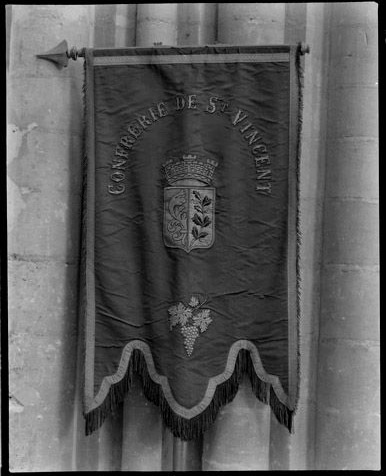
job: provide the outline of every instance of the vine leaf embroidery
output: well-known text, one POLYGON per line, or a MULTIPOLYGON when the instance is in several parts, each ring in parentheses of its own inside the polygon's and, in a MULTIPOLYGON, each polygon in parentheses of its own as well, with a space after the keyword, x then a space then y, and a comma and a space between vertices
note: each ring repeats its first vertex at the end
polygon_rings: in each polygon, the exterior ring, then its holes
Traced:
POLYGON ((201 333, 207 330, 208 326, 212 322, 212 318, 210 316, 210 311, 209 309, 205 309, 200 312, 197 315, 193 316, 193 321, 195 326, 200 328, 201 333))
POLYGON ((181 325, 180 331, 184 339, 184 346, 189 357, 192 354, 195 342, 200 333, 205 332, 210 324, 213 320, 210 316, 210 309, 203 309, 199 310, 206 301, 200 303, 199 299, 195 296, 191 296, 188 306, 181 302, 173 305, 168 309, 169 315, 169 320, 170 330, 171 332, 176 325, 181 325))
POLYGON ((189 306, 193 308, 199 305, 199 300, 194 296, 192 296, 190 302, 189 301, 189 306))
POLYGON ((191 309, 189 307, 185 307, 182 303, 178 303, 178 304, 169 308, 169 312, 170 316, 169 318, 170 328, 171 329, 176 325, 178 324, 185 325, 189 319, 191 317, 192 313, 191 309))

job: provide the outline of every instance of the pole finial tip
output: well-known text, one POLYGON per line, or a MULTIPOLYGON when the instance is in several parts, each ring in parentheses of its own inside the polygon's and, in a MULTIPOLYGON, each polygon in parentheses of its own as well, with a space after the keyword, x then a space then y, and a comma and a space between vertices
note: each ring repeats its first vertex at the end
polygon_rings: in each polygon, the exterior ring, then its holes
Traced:
POLYGON ((310 47, 309 45, 304 43, 305 42, 301 42, 299 45, 299 51, 301 55, 309 54, 310 52, 310 47))
POLYGON ((40 54, 36 55, 38 58, 47 60, 53 62, 60 69, 67 67, 68 63, 68 57, 67 52, 68 46, 66 40, 63 40, 55 47, 45 53, 40 54))

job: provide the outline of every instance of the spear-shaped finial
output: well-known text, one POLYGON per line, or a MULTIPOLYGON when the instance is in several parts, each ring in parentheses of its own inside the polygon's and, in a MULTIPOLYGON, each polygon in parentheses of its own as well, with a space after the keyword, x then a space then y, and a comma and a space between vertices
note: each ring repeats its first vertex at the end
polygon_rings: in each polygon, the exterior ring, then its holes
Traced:
POLYGON ((66 40, 63 40, 55 47, 45 53, 36 55, 39 58, 47 60, 53 62, 60 69, 68 66, 68 45, 66 40))

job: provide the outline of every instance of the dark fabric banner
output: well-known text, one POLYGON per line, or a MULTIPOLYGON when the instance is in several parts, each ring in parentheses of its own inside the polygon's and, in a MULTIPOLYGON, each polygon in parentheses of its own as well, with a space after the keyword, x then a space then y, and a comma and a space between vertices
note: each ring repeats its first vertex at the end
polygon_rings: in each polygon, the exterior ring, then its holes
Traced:
POLYGON ((297 47, 287 46, 263 47, 230 47, 85 49, 86 157, 83 226, 83 263, 82 286, 85 347, 85 413, 87 434, 99 428, 110 411, 123 400, 130 388, 134 372, 140 375, 146 397, 160 407, 164 421, 178 437, 186 440, 198 437, 214 421, 220 407, 233 399, 244 372, 249 376, 253 391, 260 400, 270 405, 278 420, 291 430, 298 391, 298 166, 300 101, 297 47))

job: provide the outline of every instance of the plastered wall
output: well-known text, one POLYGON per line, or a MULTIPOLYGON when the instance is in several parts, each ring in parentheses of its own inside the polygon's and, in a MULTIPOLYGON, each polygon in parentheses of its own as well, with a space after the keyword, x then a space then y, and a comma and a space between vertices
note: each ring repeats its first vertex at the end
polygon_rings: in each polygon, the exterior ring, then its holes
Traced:
POLYGON ((129 396, 115 416, 93 435, 85 439, 80 405, 77 308, 80 218, 83 60, 73 61, 63 70, 34 57, 66 39, 69 45, 96 47, 165 45, 236 44, 277 44, 307 42, 312 50, 305 58, 304 97, 300 208, 303 240, 301 249, 302 315, 300 324, 301 380, 299 409, 295 418, 295 435, 291 435, 276 422, 268 407, 257 401, 245 382, 233 402, 221 410, 217 420, 202 440, 202 470, 346 469, 379 469, 379 309, 377 81, 377 9, 375 3, 340 4, 334 3, 243 4, 17 5, 7 6, 7 93, 8 129, 7 154, 9 313, 10 466, 13 471, 136 470, 172 470, 173 437, 163 426, 157 408, 143 398, 139 386, 129 396))

